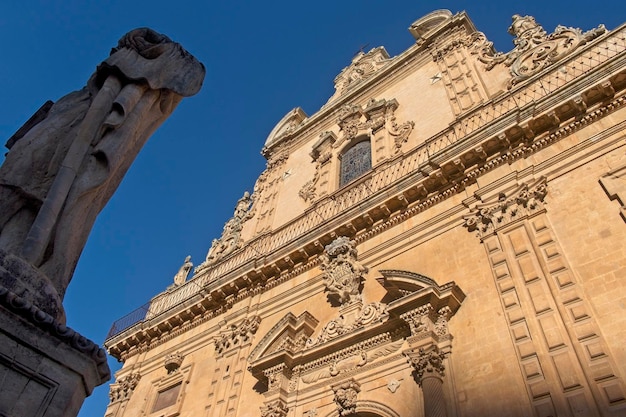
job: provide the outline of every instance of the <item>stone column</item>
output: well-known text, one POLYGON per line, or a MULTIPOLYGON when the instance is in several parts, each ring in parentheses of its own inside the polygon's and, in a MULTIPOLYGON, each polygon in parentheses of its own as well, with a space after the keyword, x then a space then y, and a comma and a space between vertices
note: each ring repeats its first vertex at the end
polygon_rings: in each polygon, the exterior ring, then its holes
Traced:
POLYGON ((425 417, 447 417, 447 412, 443 389, 443 379, 445 367, 443 363, 446 355, 435 346, 426 349, 422 348, 405 352, 415 369, 416 381, 422 389, 424 401, 424 413, 425 417))

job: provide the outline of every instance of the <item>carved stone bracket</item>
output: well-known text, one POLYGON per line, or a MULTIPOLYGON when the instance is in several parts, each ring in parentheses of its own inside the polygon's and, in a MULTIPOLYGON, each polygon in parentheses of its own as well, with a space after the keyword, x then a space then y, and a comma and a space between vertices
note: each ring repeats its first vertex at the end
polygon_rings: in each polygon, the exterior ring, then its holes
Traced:
POLYGON ((111 403, 118 401, 128 400, 136 387, 138 383, 141 378, 141 376, 138 372, 134 372, 122 377, 113 384, 111 384, 110 389, 109 396, 111 403))
POLYGON ((340 416, 350 416, 356 412, 357 400, 357 396, 360 391, 360 385, 356 380, 352 379, 345 382, 331 386, 334 393, 334 401, 340 416))
POLYGON ((524 184, 508 195, 501 193, 498 196, 498 200, 494 203, 486 203, 478 205, 473 209, 469 215, 464 216, 465 220, 464 226, 471 232, 475 230, 480 238, 493 233, 499 228, 521 219, 525 218, 544 209, 544 200, 547 193, 547 179, 543 177, 531 185, 524 184))
POLYGON ((286 417, 289 411, 289 409, 283 400, 275 400, 261 407, 261 417, 286 417))
POLYGON ((215 346, 215 350, 218 355, 222 355, 226 351, 232 348, 240 346, 250 341, 251 337, 256 333, 261 319, 259 316, 256 316, 245 319, 237 325, 230 325, 226 330, 221 332, 214 340, 215 346))
POLYGON ((543 27, 537 24, 532 16, 513 15, 513 22, 507 31, 514 36, 514 49, 507 53, 495 52, 492 43, 488 42, 484 34, 478 32, 471 35, 472 53, 477 55, 479 61, 483 62, 488 70, 492 69, 496 65, 502 63, 510 68, 511 78, 508 84, 508 88, 534 75, 549 66, 571 54, 579 47, 605 33, 606 29, 603 25, 583 33, 581 29, 558 25, 553 33, 547 34, 543 27))
POLYGON ((184 357, 183 355, 177 352, 170 354, 166 355, 164 365, 168 373, 169 374, 170 374, 177 371, 180 367, 183 361, 184 357))

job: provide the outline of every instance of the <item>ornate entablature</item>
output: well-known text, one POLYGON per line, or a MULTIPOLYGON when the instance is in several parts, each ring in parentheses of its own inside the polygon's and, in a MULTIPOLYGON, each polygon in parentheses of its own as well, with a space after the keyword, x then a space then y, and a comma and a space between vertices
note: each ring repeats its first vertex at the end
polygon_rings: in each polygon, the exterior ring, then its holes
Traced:
POLYGON ((294 386, 309 386, 319 383, 327 385, 330 378, 333 387, 342 387, 346 382, 345 377, 367 370, 385 358, 395 355, 401 358, 401 347, 407 345, 415 349, 428 349, 441 345, 448 350, 451 337, 447 329, 447 322, 458 310, 465 296, 458 286, 453 282, 439 286, 433 280, 413 272, 385 270, 377 281, 387 289, 386 304, 381 302, 368 303, 362 308, 360 301, 340 308, 340 317, 324 325, 316 338, 312 336, 319 322, 306 312, 297 318, 289 313, 264 336, 249 357, 249 369, 256 378, 268 388, 264 395, 269 398, 285 398, 294 386), (305 345, 293 343, 293 339, 302 340, 302 336, 310 337, 305 345), (424 324, 419 328, 413 323, 417 320, 424 324))
POLYGON ((515 48, 507 53, 495 52, 492 42, 489 42, 483 33, 478 32, 472 35, 471 42, 472 53, 476 54, 479 60, 485 64, 487 69, 490 70, 501 63, 510 68, 511 78, 508 83, 509 89, 520 82, 529 78, 549 66, 572 54, 576 49, 606 32, 606 28, 602 25, 589 31, 585 32, 578 28, 567 27, 558 25, 553 33, 549 34, 541 26, 537 24, 533 16, 521 16, 516 14, 512 18, 513 22, 507 31, 516 38, 513 41, 515 48))
POLYGON ((360 52, 352 59, 352 63, 347 67, 343 69, 339 75, 334 79, 335 93, 329 101, 330 101, 342 95, 362 82, 370 77, 379 70, 387 65, 392 61, 384 47, 381 46, 373 49, 366 53, 360 52))
POLYGON ((480 238, 494 233, 500 228, 505 226, 515 221, 523 219, 540 212, 544 209, 544 200, 547 193, 547 181, 544 176, 538 180, 530 184, 523 184, 508 194, 500 193, 497 197, 497 201, 493 202, 488 201, 480 204, 473 208, 469 215, 464 216, 465 220, 464 226, 471 232, 475 230, 480 238))
MULTIPOLYGON (((371 154, 378 154, 377 162, 401 151, 403 146, 407 141, 415 126, 414 121, 398 122, 395 113, 399 103, 394 99, 389 100, 383 99, 370 99, 364 107, 357 104, 345 104, 337 110, 337 125, 340 136, 330 131, 325 131, 321 133, 310 154, 315 165, 315 172, 313 178, 306 183, 299 192, 299 196, 305 201, 310 202, 319 197, 321 193, 318 186, 320 178, 324 175, 328 175, 332 170, 333 163, 339 163, 339 156, 349 143, 356 139, 365 136, 371 140, 377 137, 384 143, 371 154), (387 138, 393 143, 392 150, 387 150, 384 144, 387 138), (384 128, 386 134, 379 134, 384 128)), ((330 190, 323 190, 324 194, 330 190)))

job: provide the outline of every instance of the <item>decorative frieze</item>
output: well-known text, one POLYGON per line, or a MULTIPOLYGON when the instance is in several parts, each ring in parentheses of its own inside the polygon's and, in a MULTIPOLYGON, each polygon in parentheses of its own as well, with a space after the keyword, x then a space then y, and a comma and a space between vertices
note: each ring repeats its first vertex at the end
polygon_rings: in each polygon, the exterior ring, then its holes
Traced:
POLYGON ((545 68, 572 54, 576 49, 606 32, 604 25, 583 33, 581 29, 558 25, 553 33, 547 34, 543 27, 537 24, 533 16, 521 16, 516 14, 512 18, 513 22, 507 31, 516 38, 513 41, 515 48, 507 53, 495 52, 493 46, 482 33, 478 32, 472 35, 472 53, 476 54, 479 61, 483 62, 489 70, 501 63, 509 67, 512 78, 508 81, 508 89, 536 74, 545 68))
POLYGON ((334 393, 334 401, 340 416, 349 416, 356 413, 357 401, 357 397, 360 391, 360 385, 356 380, 352 379, 351 380, 332 386, 332 389, 334 393))

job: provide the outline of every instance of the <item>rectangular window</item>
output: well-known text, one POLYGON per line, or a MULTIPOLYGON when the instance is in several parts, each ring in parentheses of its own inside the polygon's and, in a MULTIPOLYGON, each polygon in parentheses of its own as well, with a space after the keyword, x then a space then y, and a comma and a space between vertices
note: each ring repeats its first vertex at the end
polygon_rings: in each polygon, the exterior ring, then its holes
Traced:
POLYGON ((158 392, 157 397, 151 412, 155 412, 175 404, 181 389, 182 381, 176 384, 158 392))

